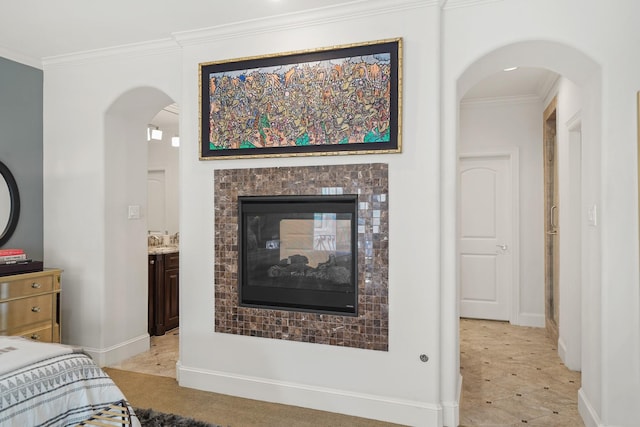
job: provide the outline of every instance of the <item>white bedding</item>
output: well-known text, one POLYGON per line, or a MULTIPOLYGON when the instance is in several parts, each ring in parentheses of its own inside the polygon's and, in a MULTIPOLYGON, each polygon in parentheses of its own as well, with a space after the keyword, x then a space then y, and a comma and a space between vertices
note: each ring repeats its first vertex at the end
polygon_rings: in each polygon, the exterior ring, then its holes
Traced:
MULTIPOLYGON (((133 412, 122 393, 112 380, 95 364, 89 356, 73 348, 64 345, 39 343, 11 337, 0 337, 0 426, 74 426, 90 417, 94 413, 110 404, 124 401, 126 406, 133 412)), ((138 419, 134 415, 131 420, 133 426, 140 426, 138 419)))
POLYGON ((0 376, 14 370, 38 361, 42 359, 64 354, 72 353, 74 351, 73 347, 53 343, 45 344, 16 336, 0 336, 0 376))

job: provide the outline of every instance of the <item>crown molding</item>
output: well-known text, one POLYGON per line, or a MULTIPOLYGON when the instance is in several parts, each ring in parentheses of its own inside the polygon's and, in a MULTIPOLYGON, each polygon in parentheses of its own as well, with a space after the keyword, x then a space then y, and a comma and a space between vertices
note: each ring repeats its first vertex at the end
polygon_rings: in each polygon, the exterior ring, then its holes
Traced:
POLYGON ((176 41, 182 46, 194 45, 213 41, 270 33, 277 31, 288 30, 344 21, 359 18, 382 15, 386 15, 396 12, 438 6, 438 0, 399 0, 392 3, 387 0, 358 0, 349 3, 324 7, 298 12, 250 20, 201 29, 178 32, 173 34, 176 41))
POLYGON ((3 46, 0 46, 0 57, 19 63, 32 67, 39 69, 43 69, 43 65, 41 61, 33 57, 28 56, 7 48, 3 46))
POLYGON ((522 95, 510 96, 492 97, 478 98, 462 99, 460 103, 462 108, 467 108, 487 106, 514 105, 518 104, 537 103, 541 102, 542 98, 534 93, 530 95, 522 95))
POLYGON ((541 99, 550 99, 553 92, 557 90, 557 86, 562 76, 554 73, 550 73, 544 80, 540 82, 537 88, 537 93, 541 95, 541 99))
POLYGON ((244 21, 213 27, 173 33, 171 38, 129 44, 100 49, 48 57, 43 58, 38 68, 69 64, 90 63, 105 58, 117 56, 124 56, 139 57, 145 55, 155 55, 172 51, 184 46, 204 43, 217 40, 241 37, 253 34, 259 34, 342 21, 370 16, 383 15, 395 12, 438 6, 440 0, 397 0, 391 3, 387 0, 356 0, 349 3, 338 5, 322 7, 299 12, 244 21))
POLYGON ((156 55, 179 51, 179 46, 173 38, 162 39, 124 45, 69 54, 67 54, 43 58, 42 63, 44 67, 68 64, 92 63, 102 59, 116 56, 125 57, 134 57, 138 58, 142 56, 156 55))
POLYGON ((441 0, 441 8, 445 10, 482 5, 492 3, 501 2, 505 0, 441 0))
POLYGON ((163 108, 166 112, 171 113, 175 115, 179 115, 179 107, 177 103, 173 103, 163 108))

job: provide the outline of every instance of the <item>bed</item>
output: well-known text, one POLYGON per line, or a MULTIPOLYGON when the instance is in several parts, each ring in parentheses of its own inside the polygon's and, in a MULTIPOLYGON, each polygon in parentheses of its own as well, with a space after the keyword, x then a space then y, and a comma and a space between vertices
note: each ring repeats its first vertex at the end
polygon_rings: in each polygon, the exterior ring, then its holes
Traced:
POLYGON ((0 336, 0 426, 38 426, 49 427, 87 425, 118 426, 130 426, 139 427, 140 423, 120 390, 104 371, 97 366, 89 356, 79 349, 67 345, 35 342, 21 337, 0 336))

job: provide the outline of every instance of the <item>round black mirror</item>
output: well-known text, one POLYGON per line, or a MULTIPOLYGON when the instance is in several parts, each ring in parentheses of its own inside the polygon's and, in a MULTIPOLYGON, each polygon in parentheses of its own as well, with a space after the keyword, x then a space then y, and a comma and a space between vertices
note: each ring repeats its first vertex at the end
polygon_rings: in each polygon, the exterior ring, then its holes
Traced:
POLYGON ((6 243, 14 232, 18 222, 20 210, 20 201, 18 188, 15 180, 12 174, 8 168, 4 163, 0 162, 0 248, 6 243))

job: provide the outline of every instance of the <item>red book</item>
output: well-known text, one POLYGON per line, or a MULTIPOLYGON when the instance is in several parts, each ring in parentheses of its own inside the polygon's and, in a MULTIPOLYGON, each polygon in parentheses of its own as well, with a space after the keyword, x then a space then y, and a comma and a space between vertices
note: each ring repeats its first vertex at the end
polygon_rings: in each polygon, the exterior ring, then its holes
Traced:
POLYGON ((20 255, 25 253, 26 252, 22 249, 0 249, 0 256, 20 255))

